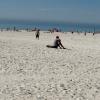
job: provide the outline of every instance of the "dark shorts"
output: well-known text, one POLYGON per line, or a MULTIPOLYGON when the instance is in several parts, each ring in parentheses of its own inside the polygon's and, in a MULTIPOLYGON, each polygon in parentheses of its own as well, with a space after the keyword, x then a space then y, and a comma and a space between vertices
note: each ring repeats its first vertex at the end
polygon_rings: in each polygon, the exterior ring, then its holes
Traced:
POLYGON ((53 46, 47 45, 48 48, 58 48, 58 46, 53 46))
POLYGON ((36 38, 39 38, 39 35, 36 35, 36 38))

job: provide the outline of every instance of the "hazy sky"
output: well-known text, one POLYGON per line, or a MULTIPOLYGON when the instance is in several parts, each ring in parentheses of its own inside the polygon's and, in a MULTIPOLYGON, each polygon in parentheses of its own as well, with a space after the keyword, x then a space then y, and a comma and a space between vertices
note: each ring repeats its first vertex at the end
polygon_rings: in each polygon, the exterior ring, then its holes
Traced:
POLYGON ((0 19, 9 19, 26 20, 34 20, 51 21, 56 21, 73 22, 85 22, 90 23, 88 22, 95 23, 100 23, 100 0, 0 0, 0 19))

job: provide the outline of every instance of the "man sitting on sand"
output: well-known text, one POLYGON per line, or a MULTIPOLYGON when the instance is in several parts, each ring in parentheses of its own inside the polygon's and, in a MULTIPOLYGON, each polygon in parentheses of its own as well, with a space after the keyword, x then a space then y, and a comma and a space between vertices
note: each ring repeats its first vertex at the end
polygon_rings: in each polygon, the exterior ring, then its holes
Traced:
POLYGON ((61 49, 66 49, 62 44, 60 39, 59 36, 56 36, 56 38, 54 42, 54 45, 53 46, 49 45, 46 46, 49 48, 58 48, 59 47, 61 49))

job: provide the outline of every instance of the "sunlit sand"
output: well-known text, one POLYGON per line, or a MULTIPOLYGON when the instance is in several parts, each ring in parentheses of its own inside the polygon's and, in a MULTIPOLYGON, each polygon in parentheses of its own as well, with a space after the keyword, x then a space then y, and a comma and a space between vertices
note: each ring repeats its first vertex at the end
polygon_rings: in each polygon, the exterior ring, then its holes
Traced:
POLYGON ((87 35, 74 33, 73 35, 70 33, 54 33, 40 32, 40 38, 39 40, 35 39, 35 33, 33 32, 9 32, 3 31, 5 32, 0 32, 0 100, 99 100, 100 98, 100 36, 99 34, 93 35, 88 33, 87 35), (46 45, 52 45, 57 34, 62 39, 62 44, 68 49, 58 49, 46 48, 46 45))

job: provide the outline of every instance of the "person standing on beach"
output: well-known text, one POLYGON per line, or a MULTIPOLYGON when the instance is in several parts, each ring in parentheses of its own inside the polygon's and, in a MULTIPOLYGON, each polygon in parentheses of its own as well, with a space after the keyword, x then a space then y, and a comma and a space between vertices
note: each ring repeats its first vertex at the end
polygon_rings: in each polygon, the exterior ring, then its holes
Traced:
POLYGON ((54 42, 54 45, 53 46, 49 45, 48 45, 45 47, 52 48, 56 48, 56 50, 59 46, 60 49, 66 49, 62 44, 60 39, 59 36, 56 36, 56 38, 54 42))
POLYGON ((38 30, 40 29, 36 30, 36 35, 35 33, 36 39, 39 39, 40 34, 40 30, 38 30))

